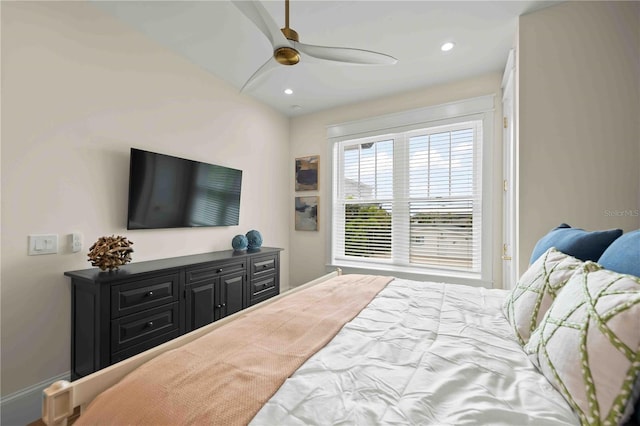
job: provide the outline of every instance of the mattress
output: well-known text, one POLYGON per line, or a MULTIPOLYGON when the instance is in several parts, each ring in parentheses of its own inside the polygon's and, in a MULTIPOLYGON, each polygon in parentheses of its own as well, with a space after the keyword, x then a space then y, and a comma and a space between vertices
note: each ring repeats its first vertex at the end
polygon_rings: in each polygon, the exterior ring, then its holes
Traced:
POLYGON ((395 279, 355 318, 346 324, 335 338, 302 365, 280 388, 251 421, 252 425, 368 425, 386 424, 443 425, 579 425, 579 420, 565 400, 533 366, 516 340, 500 308, 507 291, 457 285, 395 279))

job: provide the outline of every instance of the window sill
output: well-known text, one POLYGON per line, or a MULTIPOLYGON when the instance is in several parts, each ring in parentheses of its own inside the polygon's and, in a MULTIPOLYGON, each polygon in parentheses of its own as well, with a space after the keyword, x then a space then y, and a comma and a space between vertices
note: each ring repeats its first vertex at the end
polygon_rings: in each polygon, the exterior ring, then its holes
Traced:
POLYGON ((421 281, 430 281, 469 285, 477 287, 493 288, 492 281, 480 279, 479 274, 466 273, 455 271, 433 270, 425 270, 417 268, 407 267, 403 267, 395 265, 383 265, 374 263, 368 264, 341 260, 325 265, 329 268, 333 269, 338 268, 342 269, 344 274, 366 274, 392 276, 399 278, 421 281))

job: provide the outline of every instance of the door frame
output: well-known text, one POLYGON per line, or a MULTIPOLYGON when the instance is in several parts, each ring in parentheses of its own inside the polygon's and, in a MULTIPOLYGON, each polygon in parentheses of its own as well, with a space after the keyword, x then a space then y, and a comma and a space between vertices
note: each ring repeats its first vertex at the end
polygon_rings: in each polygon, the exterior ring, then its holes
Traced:
POLYGON ((512 49, 509 54, 502 81, 503 139, 503 199, 502 248, 501 252, 503 288, 510 289, 516 285, 518 276, 517 233, 516 225, 517 221, 517 180, 516 127, 515 98, 516 94, 515 85, 515 50, 512 49))

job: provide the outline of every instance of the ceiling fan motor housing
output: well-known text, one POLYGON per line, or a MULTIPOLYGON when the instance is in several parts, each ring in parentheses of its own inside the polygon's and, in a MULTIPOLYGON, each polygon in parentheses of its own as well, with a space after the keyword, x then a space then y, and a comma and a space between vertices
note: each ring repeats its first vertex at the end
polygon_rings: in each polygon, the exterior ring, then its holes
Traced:
POLYGON ((274 57, 276 61, 283 65, 293 65, 297 64, 300 60, 300 55, 298 51, 290 47, 280 47, 274 51, 274 57))
MULTIPOLYGON (((274 51, 274 57, 279 64, 288 65, 293 65, 297 64, 300 60, 300 56, 299 52, 295 49, 291 47, 280 47, 274 51)), ((294 30, 287 26, 281 29, 281 31, 288 40, 298 42, 299 38, 298 33, 294 30)))

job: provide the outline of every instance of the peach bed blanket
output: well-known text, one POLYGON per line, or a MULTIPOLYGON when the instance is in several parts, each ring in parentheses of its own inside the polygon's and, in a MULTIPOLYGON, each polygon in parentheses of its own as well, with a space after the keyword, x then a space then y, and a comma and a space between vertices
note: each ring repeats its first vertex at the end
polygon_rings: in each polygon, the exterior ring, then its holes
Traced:
POLYGON ((393 278, 364 275, 343 275, 287 296, 246 314, 235 320, 180 348, 164 353, 145 364, 96 398, 75 424, 79 425, 113 424, 158 425, 177 424, 246 425, 293 372, 334 337, 345 324, 356 316, 393 278))

